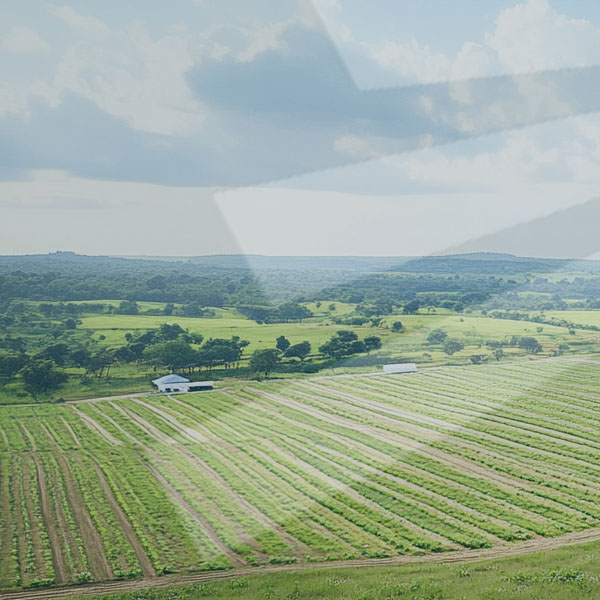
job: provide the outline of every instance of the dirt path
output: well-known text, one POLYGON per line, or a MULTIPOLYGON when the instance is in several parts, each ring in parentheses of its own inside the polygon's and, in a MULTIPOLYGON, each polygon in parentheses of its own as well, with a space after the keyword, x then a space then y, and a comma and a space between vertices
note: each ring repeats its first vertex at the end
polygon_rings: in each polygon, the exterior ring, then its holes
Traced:
POLYGON ((52 554, 52 559, 57 583, 63 583, 65 580, 65 574, 67 570, 63 555, 60 551, 59 541, 54 522, 50 514, 49 509, 50 504, 46 485, 44 472, 37 455, 32 453, 32 457, 36 467, 37 472, 40 497, 40 506, 44 523, 46 527, 50 543, 52 554))
POLYGON ((191 518, 197 523, 206 535, 215 545, 230 561, 235 566, 239 567, 247 565, 247 562, 240 557, 222 542, 208 521, 190 505, 174 487, 158 472, 156 468, 149 464, 146 464, 147 467, 161 484, 177 504, 186 511, 191 518))
POLYGON ((61 420, 66 428, 69 432, 73 439, 76 446, 76 447, 80 448, 81 447, 81 443, 75 432, 72 428, 68 421, 63 417, 65 416, 61 416, 61 420))
POLYGON ((149 436, 158 442, 167 445, 174 445, 178 444, 178 441, 170 437, 135 413, 124 408, 115 403, 110 402, 110 405, 125 417, 132 420, 149 436))
POLYGON ((111 489, 99 465, 94 461, 96 469, 102 489, 120 525, 122 530, 132 547, 138 560, 140 567, 145 578, 151 578, 157 576, 149 558, 143 549, 139 540, 135 533, 134 529, 115 498, 111 489))
POLYGON ((45 425, 41 423, 41 428, 55 447, 54 455, 59 465, 65 481, 67 500, 83 542, 91 573, 96 581, 105 581, 111 579, 113 575, 105 554, 101 537, 93 523, 85 503, 82 493, 74 479, 69 463, 66 459, 64 454, 45 425))
POLYGON ((281 572, 299 572, 318 569, 366 568, 380 566, 396 566, 420 564, 450 564, 476 562, 514 556, 519 556, 541 551, 545 552, 563 547, 567 547, 585 543, 600 541, 600 527, 582 532, 572 533, 552 539, 540 538, 502 547, 479 550, 465 550, 440 554, 433 554, 418 556, 401 556, 384 559, 360 559, 347 561, 254 567, 248 567, 222 572, 201 573, 184 575, 175 575, 128 581, 116 581, 103 584, 94 584, 83 586, 66 586, 40 590, 0 593, 0 600, 49 600, 76 596, 81 597, 112 593, 120 593, 185 584, 216 581, 261 574, 281 572))
POLYGON ((111 579, 113 575, 105 554, 101 536, 93 523, 80 490, 74 479, 67 460, 62 453, 58 452, 55 455, 63 474, 65 481, 68 501, 71 507, 76 524, 81 535, 92 574, 95 580, 102 581, 111 579))
POLYGON ((122 444, 121 440, 117 439, 93 419, 79 409, 72 405, 72 409, 78 417, 82 419, 95 433, 100 435, 107 442, 112 445, 117 446, 122 444))
POLYGON ((208 442, 207 438, 196 430, 185 425, 168 412, 148 403, 135 398, 134 402, 156 414, 169 424, 173 428, 190 441, 196 443, 204 444, 208 442))

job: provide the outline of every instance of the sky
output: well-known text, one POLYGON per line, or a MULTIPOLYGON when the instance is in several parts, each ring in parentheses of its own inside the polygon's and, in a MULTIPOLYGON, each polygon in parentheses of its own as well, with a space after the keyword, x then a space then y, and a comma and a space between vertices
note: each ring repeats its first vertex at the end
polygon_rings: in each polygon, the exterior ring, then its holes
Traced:
POLYGON ((357 0, 260 0, 92 1, 2 0, 0 16, 0 254, 45 253, 63 249, 89 254, 188 256, 237 252, 273 255, 424 255, 464 249, 578 257, 595 254, 589 244, 554 244, 543 224, 553 214, 570 215, 576 238, 577 221, 595 213, 580 209, 600 195, 600 5, 592 0, 487 0, 378 0, 368 3, 357 0))

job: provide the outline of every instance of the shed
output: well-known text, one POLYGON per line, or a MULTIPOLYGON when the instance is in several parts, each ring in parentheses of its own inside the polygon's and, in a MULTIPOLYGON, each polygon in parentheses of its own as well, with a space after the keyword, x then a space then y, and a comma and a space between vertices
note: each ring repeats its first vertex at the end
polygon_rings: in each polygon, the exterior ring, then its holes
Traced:
POLYGON ((182 385, 189 383, 189 379, 180 375, 176 374, 171 374, 159 378, 152 381, 153 385, 157 387, 160 392, 169 392, 182 391, 182 385))
POLYGON ((191 382, 188 378, 175 374, 170 374, 154 380, 151 382, 163 393, 188 392, 210 390, 212 390, 214 386, 213 381, 199 381, 191 382))
POLYGON ((406 374, 415 373, 418 371, 416 363, 398 363, 396 364, 388 364, 383 366, 383 372, 387 374, 406 374))

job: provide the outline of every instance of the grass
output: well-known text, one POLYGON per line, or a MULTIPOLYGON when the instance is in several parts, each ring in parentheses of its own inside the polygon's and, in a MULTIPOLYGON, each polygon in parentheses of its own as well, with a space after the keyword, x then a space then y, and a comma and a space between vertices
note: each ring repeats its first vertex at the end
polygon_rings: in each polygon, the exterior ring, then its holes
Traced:
POLYGON ((537 599, 558 600, 600 599, 600 586, 597 575, 597 562, 600 551, 600 542, 523 556, 461 564, 426 564, 350 569, 334 568, 272 573, 207 583, 173 586, 162 589, 151 589, 123 594, 96 596, 94 600, 196 600, 201 597, 215 600, 465 600, 532 600, 537 599))
MULTIPOLYGON (((329 303, 323 303, 318 309, 315 303, 308 304, 315 316, 300 323, 259 324, 244 317, 232 308, 215 309, 215 318, 195 318, 142 315, 84 314, 76 331, 70 332, 75 340, 78 336, 84 341, 89 333, 101 346, 116 348, 126 344, 125 335, 159 327, 162 323, 176 323, 193 333, 200 333, 206 338, 229 338, 235 335, 250 342, 241 361, 242 369, 225 371, 219 367, 209 374, 203 373, 201 377, 215 379, 252 377, 247 368, 249 356, 257 349, 273 348, 279 336, 284 335, 294 344, 307 340, 312 344, 312 362, 322 363, 323 359, 317 349, 339 329, 353 330, 361 339, 373 335, 381 338, 384 347, 369 357, 359 357, 336 364, 335 370, 325 369, 325 374, 374 370, 384 362, 413 360, 421 365, 468 364, 472 355, 483 355, 494 361, 491 350, 485 343, 490 341, 506 343, 514 336, 531 336, 539 340, 543 348, 542 355, 551 356, 557 351, 558 346, 568 344, 568 353, 590 354, 600 349, 600 333, 581 329, 571 332, 565 327, 523 321, 495 319, 477 314, 457 314, 444 309, 422 310, 416 315, 389 315, 383 318, 380 327, 335 325, 331 318, 353 314, 356 305, 337 302, 335 311, 329 311, 329 303), (452 338, 463 342, 464 349, 450 357, 440 347, 426 344, 427 335, 434 329, 442 329, 452 338), (399 319, 405 327, 401 333, 393 333, 390 326, 399 319)), ((48 396, 35 399, 25 393, 19 380, 0 386, 0 404, 11 404, 52 401, 60 398, 75 399, 151 390, 150 383, 157 373, 146 365, 116 364, 111 367, 111 378, 83 378, 84 369, 67 369, 71 376, 68 383, 48 396)), ((566 313, 550 312, 546 316, 566 317, 576 322, 600 323, 600 311, 567 311, 566 313)), ((285 362, 275 371, 278 377, 303 377, 285 362)), ((505 358, 511 359, 523 357, 526 352, 516 347, 504 347, 505 358)), ((160 308, 161 303, 143 303, 144 310, 160 308)), ((23 331, 30 344, 35 344, 35 333, 23 331)))

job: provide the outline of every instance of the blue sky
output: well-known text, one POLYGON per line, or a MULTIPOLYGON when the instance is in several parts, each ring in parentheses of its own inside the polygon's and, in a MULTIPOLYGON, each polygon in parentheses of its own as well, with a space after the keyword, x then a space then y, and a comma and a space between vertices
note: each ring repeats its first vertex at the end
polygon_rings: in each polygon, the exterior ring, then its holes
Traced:
MULTIPOLYGON (((357 238, 351 228, 365 226, 370 205, 415 218, 413 230, 428 211, 414 209, 415 194, 429 207, 445 201, 459 207, 461 198, 507 204, 501 216, 495 206, 482 213, 482 233, 588 199, 594 188, 600 144, 596 120, 600 56, 600 6, 590 0, 432 1, 287 0, 254 2, 203 0, 62 1, 3 0, 0 13, 0 218, 26 223, 35 236, 18 227, 3 240, 0 252, 49 251, 66 242, 71 249, 93 253, 203 254, 230 248, 274 254, 410 254, 428 252, 461 242, 455 236, 447 239, 434 227, 420 239, 400 240, 373 221, 369 233, 357 238), (127 234, 114 224, 142 210, 145 201, 154 208, 143 215, 146 231, 159 232, 164 214, 153 202, 182 203, 196 221, 218 218, 220 233, 199 241, 193 234, 151 244, 142 232, 127 234), (272 189, 285 207, 318 205, 324 230, 337 219, 338 239, 311 238, 302 232, 268 236, 270 230, 286 231, 285 210, 266 232, 260 215, 280 213, 273 205, 272 189), (93 222, 104 224, 92 233, 78 234, 93 213, 93 222), (347 223, 340 215, 340 201, 347 205, 347 223), (493 165, 504 165, 502 179, 493 165)), ((477 230, 456 226, 457 237, 477 237, 477 230)))

